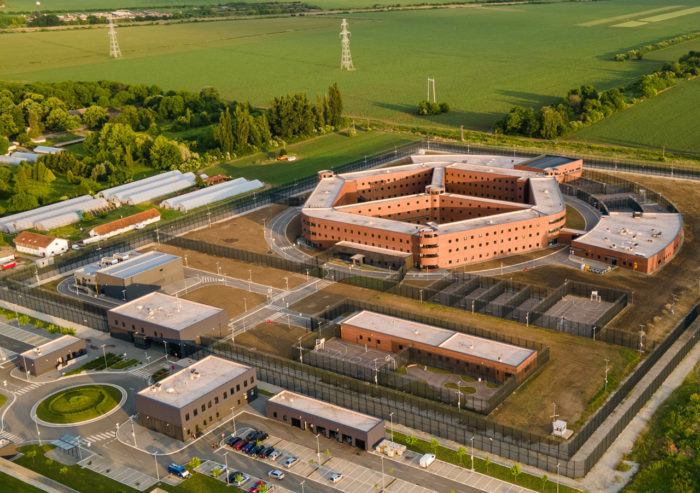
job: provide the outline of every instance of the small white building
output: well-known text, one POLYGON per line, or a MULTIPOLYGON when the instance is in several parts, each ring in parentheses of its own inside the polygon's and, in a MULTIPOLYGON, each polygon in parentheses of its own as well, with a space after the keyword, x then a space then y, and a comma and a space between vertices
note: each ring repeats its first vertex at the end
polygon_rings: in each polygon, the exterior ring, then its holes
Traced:
POLYGON ((30 232, 24 231, 14 239, 15 247, 18 252, 25 253, 41 257, 49 257, 60 254, 67 251, 69 247, 68 240, 30 232))

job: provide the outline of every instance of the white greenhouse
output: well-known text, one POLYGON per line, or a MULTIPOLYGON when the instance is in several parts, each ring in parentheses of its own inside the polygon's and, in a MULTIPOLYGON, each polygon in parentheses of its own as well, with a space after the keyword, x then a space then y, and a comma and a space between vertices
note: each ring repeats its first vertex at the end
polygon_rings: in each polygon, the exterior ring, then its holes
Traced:
POLYGON ((174 176, 183 175, 179 170, 173 170, 156 175, 143 179, 106 189, 98 193, 98 196, 102 197, 108 200, 111 200, 113 196, 120 192, 143 186, 149 184, 156 187, 158 183, 169 177, 174 176))
POLYGON ((170 177, 156 184, 148 184, 144 186, 132 189, 125 192, 121 192, 114 196, 114 200, 125 204, 133 205, 149 201, 163 196, 172 194, 194 186, 195 182, 195 176, 193 172, 170 177))
MULTIPOLYGON (((33 227, 34 222, 38 220, 52 215, 55 216, 71 212, 83 211, 81 204, 95 200, 89 195, 84 195, 79 197, 59 202, 27 211, 0 218, 0 228, 3 232, 12 234, 33 227)), ((106 207, 106 202, 102 201, 103 207, 106 207)))
POLYGON ((243 178, 236 178, 238 179, 207 187, 193 192, 168 199, 162 202, 161 206, 166 208, 178 210, 182 212, 188 212, 192 210, 203 206, 262 188, 264 184, 258 180, 249 181, 243 178))
POLYGON ((72 224, 80 221, 81 217, 76 211, 50 217, 38 221, 34 223, 34 229, 41 231, 48 231, 52 229, 72 224))

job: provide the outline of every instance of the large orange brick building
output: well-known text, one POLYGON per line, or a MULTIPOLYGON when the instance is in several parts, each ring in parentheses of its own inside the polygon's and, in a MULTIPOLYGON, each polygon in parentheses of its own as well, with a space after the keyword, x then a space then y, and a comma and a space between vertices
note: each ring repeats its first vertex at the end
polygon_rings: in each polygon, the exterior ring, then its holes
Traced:
POLYGON ((340 322, 341 338, 350 342, 367 346, 390 352, 397 352, 409 347, 428 360, 437 361, 454 369, 485 376, 502 382, 514 375, 521 382, 536 366, 537 352, 527 348, 390 316, 370 311, 364 310, 353 314, 340 322))
POLYGON ((582 161, 558 156, 543 156, 530 160, 497 156, 465 155, 418 155, 412 157, 413 164, 338 175, 330 171, 319 171, 319 183, 302 210, 302 235, 316 248, 327 249, 342 241, 412 254, 414 266, 426 271, 469 264, 543 248, 557 242, 559 232, 565 222, 565 203, 557 183, 580 177, 582 161))

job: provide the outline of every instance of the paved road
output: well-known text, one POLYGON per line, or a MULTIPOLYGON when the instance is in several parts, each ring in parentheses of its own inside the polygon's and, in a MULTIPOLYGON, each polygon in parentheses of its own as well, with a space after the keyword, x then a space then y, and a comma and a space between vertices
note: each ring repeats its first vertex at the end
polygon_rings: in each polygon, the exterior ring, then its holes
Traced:
POLYGON ((565 195, 564 197, 567 205, 569 205, 578 211, 583 217, 585 224, 584 230, 589 231, 599 222, 602 215, 600 211, 584 201, 576 197, 565 195))
POLYGON ((76 291, 74 279, 72 274, 60 282, 57 286, 57 291, 62 295, 78 299, 94 305, 100 306, 107 309, 111 309, 122 304, 124 301, 117 300, 100 295, 89 295, 85 293, 84 289, 80 289, 77 293, 76 291))
POLYGON ((264 231, 265 239, 271 249, 277 254, 283 258, 297 262, 306 262, 311 261, 313 257, 297 249, 294 245, 288 238, 286 233, 289 223, 301 212, 301 207, 290 207, 270 220, 267 224, 264 231))

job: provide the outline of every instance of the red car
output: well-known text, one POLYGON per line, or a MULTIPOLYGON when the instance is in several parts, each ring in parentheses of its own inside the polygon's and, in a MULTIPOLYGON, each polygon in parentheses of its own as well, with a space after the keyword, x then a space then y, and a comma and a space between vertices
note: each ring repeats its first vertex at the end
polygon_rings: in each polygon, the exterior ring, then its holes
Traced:
POLYGON ((266 487, 265 491, 269 492, 274 488, 270 485, 269 485, 264 481, 260 480, 255 483, 250 489, 250 493, 259 493, 260 490, 263 489, 262 486, 266 486, 266 487))
POLYGON ((241 440, 239 441, 233 445, 233 448, 236 450, 242 450, 240 449, 249 443, 249 441, 247 440, 241 440))
POLYGON ((4 263, 1 267, 3 271, 4 270, 10 269, 16 267, 17 263, 15 262, 9 262, 5 264, 4 263))

